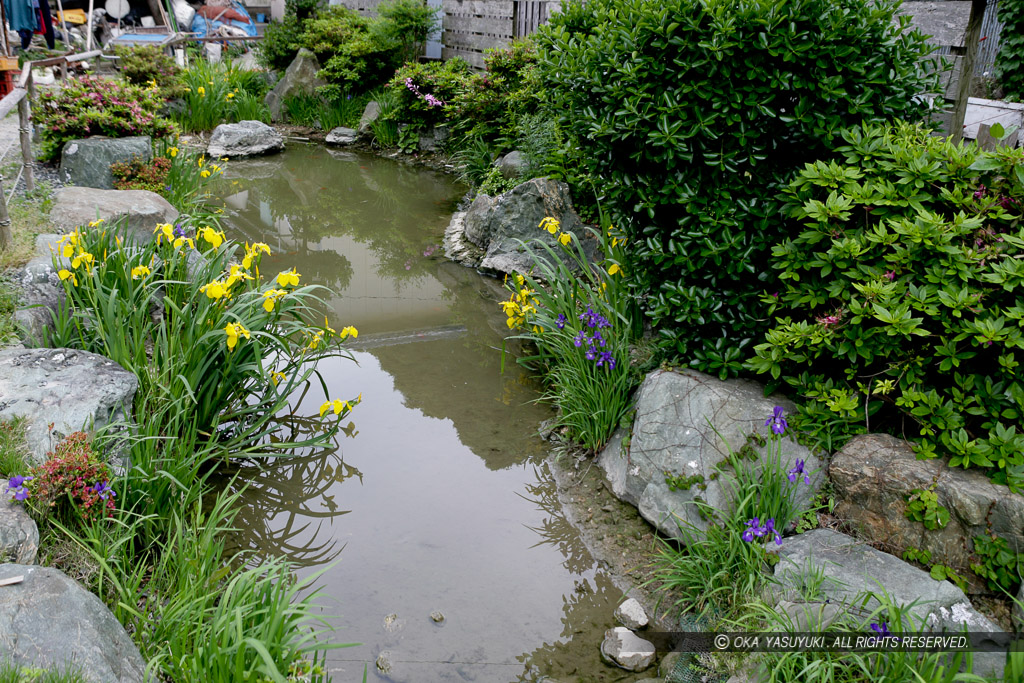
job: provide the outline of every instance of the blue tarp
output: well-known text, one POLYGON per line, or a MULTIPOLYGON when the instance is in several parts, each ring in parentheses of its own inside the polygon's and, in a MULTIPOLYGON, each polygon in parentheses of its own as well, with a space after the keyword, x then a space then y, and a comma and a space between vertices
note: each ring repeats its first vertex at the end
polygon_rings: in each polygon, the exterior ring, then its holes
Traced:
POLYGON ((228 25, 242 29, 248 36, 257 36, 256 24, 252 20, 244 5, 236 0, 232 0, 230 8, 250 19, 249 23, 236 20, 211 20, 196 14, 191 25, 191 31, 201 38, 207 37, 214 33, 219 26, 228 25))

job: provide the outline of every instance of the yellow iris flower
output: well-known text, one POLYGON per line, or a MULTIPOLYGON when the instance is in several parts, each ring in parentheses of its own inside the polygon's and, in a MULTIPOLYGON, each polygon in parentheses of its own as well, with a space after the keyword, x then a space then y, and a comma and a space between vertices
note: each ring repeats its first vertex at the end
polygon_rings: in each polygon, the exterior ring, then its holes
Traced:
POLYGON ((283 372, 275 371, 271 373, 270 379, 272 383, 276 386, 282 381, 286 381, 287 377, 283 372))
POLYGON ((205 169, 200 172, 201 177, 204 178, 208 178, 211 174, 212 173, 208 170, 205 169))
POLYGON ((545 217, 539 225, 540 228, 546 230, 553 235, 560 229, 560 223, 557 219, 550 217, 545 217))
POLYGON ((200 288, 200 292, 206 294, 209 299, 216 300, 225 297, 230 297, 230 285, 219 280, 215 280, 201 287, 200 288))
POLYGON ((218 248, 223 242, 225 238, 225 234, 221 231, 216 230, 210 227, 204 227, 199 230, 199 233, 205 241, 215 248, 218 248))
POLYGON ((608 269, 608 275, 614 275, 622 272, 620 266, 617 264, 612 264, 608 269))
POLYGON ((571 233, 561 233, 558 238, 558 242, 563 246, 568 245, 571 240, 571 233))
POLYGON ((286 290, 278 289, 271 289, 263 294, 264 301, 263 306, 268 313, 273 311, 275 306, 276 302, 287 294, 286 290))
POLYGON ((242 267, 234 263, 230 268, 229 275, 226 281, 226 286, 229 288, 233 286, 236 282, 243 280, 253 280, 254 278, 244 271, 242 267))
POLYGON ((80 251, 71 262, 72 268, 77 269, 84 263, 87 270, 92 265, 94 258, 92 254, 84 251, 80 251))
POLYGON ((58 276, 61 281, 70 279, 74 285, 78 285, 77 278, 74 273, 66 269, 62 269, 58 272, 58 276))
POLYGON ((353 326, 345 326, 338 335, 340 339, 344 339, 350 336, 354 338, 358 338, 358 330, 353 326))
POLYGON ((150 275, 152 271, 147 266, 143 265, 135 266, 131 271, 131 276, 133 280, 150 275))
POLYGON ((240 323, 229 323, 225 326, 224 330, 227 336, 226 343, 229 351, 233 351, 238 342, 240 337, 245 337, 246 339, 250 339, 250 332, 243 327, 240 323))
POLYGON ((167 150, 167 155, 171 158, 175 158, 177 155, 179 151, 177 147, 172 147, 167 150))
POLYGON ((289 271, 283 271, 277 275, 276 280, 280 287, 293 286, 297 286, 299 283, 300 274, 297 273, 294 268, 289 271))

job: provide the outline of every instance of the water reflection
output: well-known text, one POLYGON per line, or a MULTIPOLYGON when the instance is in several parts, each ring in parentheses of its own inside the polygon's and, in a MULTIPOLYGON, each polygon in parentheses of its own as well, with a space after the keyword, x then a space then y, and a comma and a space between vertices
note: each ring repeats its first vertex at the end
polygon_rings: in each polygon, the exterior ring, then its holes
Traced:
MULTIPOLYGON (((314 425, 293 415, 314 415, 325 397, 364 394, 347 435, 339 440, 339 448, 237 472, 247 484, 237 543, 265 555, 287 555, 300 564, 305 575, 330 565, 320 581, 340 628, 338 642, 361 641, 363 647, 330 653, 328 663, 351 674, 389 649, 395 666, 386 681, 514 681, 555 671, 604 672, 596 647, 621 594, 595 565, 576 531, 561 512, 554 483, 543 463, 547 447, 536 435, 537 425, 551 413, 534 402, 538 394, 530 378, 500 352, 507 329, 497 301, 505 296, 500 283, 440 259, 437 246, 461 189, 442 176, 385 160, 303 146, 278 157, 231 164, 224 189, 228 204, 227 227, 239 239, 268 242, 276 252, 262 263, 267 274, 296 266, 305 281, 329 285, 334 291, 323 310, 334 328, 354 324, 361 333, 351 348, 357 363, 330 358, 319 366, 326 386, 311 383, 284 421, 297 435, 314 425), (435 609, 446 615, 443 627, 428 618, 435 609), (573 658, 570 668, 554 659, 573 658)), ((585 680, 624 680, 593 675, 585 680)))

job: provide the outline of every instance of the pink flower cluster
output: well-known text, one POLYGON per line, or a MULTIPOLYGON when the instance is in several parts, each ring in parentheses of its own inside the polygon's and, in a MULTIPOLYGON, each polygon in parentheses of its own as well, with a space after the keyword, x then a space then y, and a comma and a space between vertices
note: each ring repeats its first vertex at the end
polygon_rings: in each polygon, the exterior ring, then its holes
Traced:
POLYGON ((422 99, 427 103, 428 107, 444 107, 445 103, 430 93, 425 94, 421 93, 418 86, 413 81, 411 77, 407 77, 405 80, 405 84, 407 88, 418 97, 422 99))

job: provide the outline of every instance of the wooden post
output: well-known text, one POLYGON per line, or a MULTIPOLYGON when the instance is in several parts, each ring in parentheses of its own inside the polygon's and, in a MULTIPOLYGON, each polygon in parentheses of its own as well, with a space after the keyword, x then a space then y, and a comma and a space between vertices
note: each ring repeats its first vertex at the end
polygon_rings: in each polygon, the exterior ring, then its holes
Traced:
POLYGON ((965 37, 965 53, 963 57, 959 83, 958 84, 950 131, 954 140, 961 140, 963 136, 964 123, 979 41, 987 0, 971 0, 971 9, 965 37))
MULTIPOLYGON (((34 192, 34 181, 32 167, 33 158, 31 146, 31 117, 29 101, 30 94, 26 94, 18 103, 19 129, 26 193, 34 192)), ((28 80, 30 86, 29 93, 32 93, 32 78, 28 80)))
POLYGON ((11 228, 11 222, 8 212, 2 182, 2 177, 0 177, 0 251, 7 250, 11 246, 13 239, 11 228))
MULTIPOLYGON (((62 0, 57 0, 58 11, 60 16, 65 46, 65 53, 69 52, 72 46, 67 26, 65 14, 63 9, 62 0)), ((66 66, 62 71, 64 78, 66 78, 66 66)))

